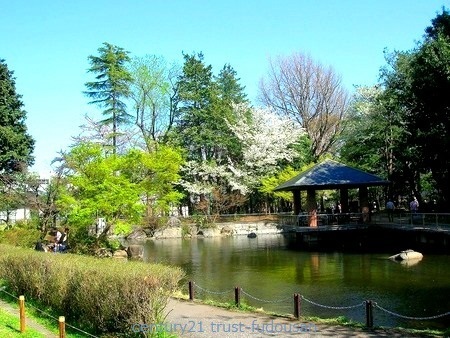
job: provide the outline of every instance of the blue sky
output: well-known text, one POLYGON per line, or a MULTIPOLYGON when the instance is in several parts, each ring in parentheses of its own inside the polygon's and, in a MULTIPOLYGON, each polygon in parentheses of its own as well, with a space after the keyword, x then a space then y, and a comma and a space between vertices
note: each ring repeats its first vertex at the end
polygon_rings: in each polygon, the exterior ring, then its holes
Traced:
POLYGON ((93 79, 87 72, 89 55, 97 55, 97 50, 105 41, 131 51, 131 56, 160 55, 170 62, 182 63, 182 52, 203 52, 206 64, 211 64, 216 75, 226 62, 235 69, 250 99, 256 103, 258 82, 267 72, 268 58, 300 52, 308 53, 316 60, 333 67, 342 76, 343 82, 350 90, 356 85, 374 85, 377 81, 380 67, 385 65, 383 50, 410 50, 422 37, 425 29, 443 6, 450 7, 449 0, 376 0, 370 1, 340 0, 291 0, 228 1, 90 0, 63 1, 59 0, 0 0, 0 58, 5 59, 9 69, 14 71, 17 92, 21 94, 28 115, 27 124, 30 133, 36 140, 34 170, 47 177, 50 171, 50 163, 60 150, 67 150, 72 142, 71 137, 80 134, 79 126, 84 123, 84 115, 98 116, 99 109, 87 104, 89 100, 83 95, 84 83, 93 79))

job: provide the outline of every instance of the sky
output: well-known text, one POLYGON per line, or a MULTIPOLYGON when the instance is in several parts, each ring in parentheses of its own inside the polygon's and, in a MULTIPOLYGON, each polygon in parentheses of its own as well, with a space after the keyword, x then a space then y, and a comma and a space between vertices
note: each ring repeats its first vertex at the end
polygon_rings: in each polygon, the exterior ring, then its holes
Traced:
POLYGON ((211 64, 216 75, 227 62, 234 68, 250 100, 257 105, 258 83, 267 73, 269 59, 300 52, 309 54, 316 61, 333 68, 342 78, 343 84, 352 92, 355 85, 373 85, 377 83, 380 68, 386 65, 383 51, 410 50, 422 39, 425 29, 443 7, 450 8, 450 0, 232 0, 221 1, 209 0, 164 0, 0 0, 0 59, 5 59, 9 69, 14 72, 17 93, 21 95, 27 115, 26 122, 29 132, 35 140, 35 163, 31 170, 48 179, 52 168, 50 164, 60 151, 68 150, 73 143, 72 137, 80 134, 80 127, 85 121, 85 116, 99 116, 99 108, 88 104, 89 100, 83 93, 86 82, 94 80, 88 72, 88 55, 98 55, 97 49, 105 42, 119 46, 130 52, 130 56, 160 55, 170 62, 183 63, 182 53, 203 52, 205 64, 211 64))

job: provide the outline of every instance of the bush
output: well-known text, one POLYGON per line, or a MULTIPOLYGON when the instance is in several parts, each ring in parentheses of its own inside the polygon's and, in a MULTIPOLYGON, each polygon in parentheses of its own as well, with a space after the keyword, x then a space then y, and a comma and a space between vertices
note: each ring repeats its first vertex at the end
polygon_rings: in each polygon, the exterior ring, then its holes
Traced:
POLYGON ((117 332, 133 334, 130 331, 132 324, 139 323, 145 324, 160 323, 164 320, 164 312, 169 296, 177 289, 179 280, 183 277, 182 269, 156 264, 151 264, 140 262, 127 262, 66 254, 43 253, 4 245, 0 245, 0 276, 7 284, 11 291, 17 294, 24 294, 27 298, 35 300, 44 306, 48 306, 59 314, 64 314, 68 320, 77 324, 94 333, 117 332))
POLYGON ((0 231, 0 243, 9 244, 14 246, 18 246, 28 248, 33 248, 36 243, 40 239, 41 233, 39 230, 20 226, 16 226, 11 229, 0 231))

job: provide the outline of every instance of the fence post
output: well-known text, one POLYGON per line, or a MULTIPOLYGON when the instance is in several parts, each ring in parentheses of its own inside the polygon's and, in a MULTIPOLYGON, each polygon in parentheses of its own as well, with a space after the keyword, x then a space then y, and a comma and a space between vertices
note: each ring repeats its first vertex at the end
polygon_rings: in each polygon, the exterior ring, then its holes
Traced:
POLYGON ((237 285, 235 288, 235 303, 236 307, 240 307, 240 289, 237 285))
POLYGON ((371 300, 366 300, 366 327, 371 328, 373 327, 373 305, 371 300))
POLYGON ((26 328, 25 311, 25 298, 22 294, 20 297, 19 295, 19 307, 20 325, 20 331, 21 333, 25 332, 26 328))
POLYGON ((194 288, 192 280, 191 282, 190 280, 188 285, 189 293, 189 300, 192 301, 194 300, 194 288))
POLYGON ((295 318, 299 319, 300 317, 301 303, 301 298, 299 294, 295 293, 294 296, 294 314, 295 318))
POLYGON ((64 338, 66 337, 65 330, 65 318, 64 316, 60 316, 59 319, 59 338, 64 338))

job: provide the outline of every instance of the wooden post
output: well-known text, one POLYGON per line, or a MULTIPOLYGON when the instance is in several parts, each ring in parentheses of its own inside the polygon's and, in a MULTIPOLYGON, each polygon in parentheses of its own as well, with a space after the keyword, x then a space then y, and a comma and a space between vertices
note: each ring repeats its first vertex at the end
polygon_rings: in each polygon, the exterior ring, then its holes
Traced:
POLYGON ((301 298, 299 294, 295 293, 294 296, 294 314, 295 318, 299 319, 300 318, 301 304, 301 298))
POLYGON ((293 193, 294 211, 294 215, 297 217, 301 210, 301 195, 300 190, 293 190, 292 193, 293 193))
POLYGON ((316 191, 313 189, 308 189, 307 192, 307 203, 308 219, 308 223, 309 227, 317 227, 317 210, 316 191))
POLYGON ((65 330, 65 318, 64 316, 60 316, 59 319, 59 338, 64 338, 66 337, 65 330))
POLYGON ((366 300, 366 327, 371 328, 373 328, 373 310, 372 301, 370 300, 366 300))
POLYGON ((239 287, 235 287, 235 303, 236 307, 240 307, 240 289, 239 287))
POLYGON ((24 333, 26 329, 25 310, 25 298, 22 294, 20 297, 19 295, 19 306, 20 324, 20 332, 23 333, 24 333))
POLYGON ((191 282, 190 280, 188 285, 189 293, 189 300, 192 301, 194 300, 194 288, 192 280, 191 282))
POLYGON ((365 223, 369 222, 370 218, 370 213, 368 195, 368 188, 364 186, 359 188, 359 197, 361 210, 360 211, 362 214, 362 219, 363 223, 365 223))
POLYGON ((348 190, 347 188, 343 188, 341 189, 340 190, 340 201, 341 205, 342 213, 349 213, 349 205, 348 201, 349 197, 348 190))

